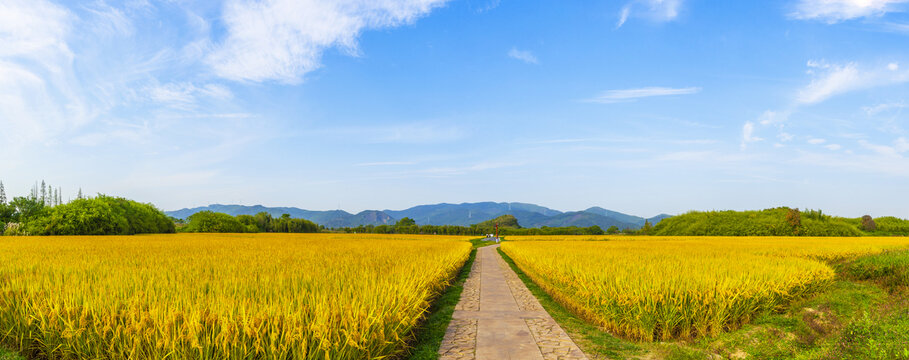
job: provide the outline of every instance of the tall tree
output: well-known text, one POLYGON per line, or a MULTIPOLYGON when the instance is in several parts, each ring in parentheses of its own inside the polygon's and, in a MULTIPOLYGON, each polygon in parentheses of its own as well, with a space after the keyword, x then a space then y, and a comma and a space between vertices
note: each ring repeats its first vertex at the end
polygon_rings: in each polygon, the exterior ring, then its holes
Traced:
POLYGON ((47 198, 46 184, 44 180, 41 181, 40 196, 40 201, 41 201, 43 205, 48 205, 47 198))
POLYGON ((5 192, 4 186, 1 180, 0 183, 0 204, 6 204, 7 202, 7 198, 5 192))
POLYGON ((78 191, 77 198, 78 199, 80 200, 83 199, 83 195, 81 187, 80 187, 78 191))

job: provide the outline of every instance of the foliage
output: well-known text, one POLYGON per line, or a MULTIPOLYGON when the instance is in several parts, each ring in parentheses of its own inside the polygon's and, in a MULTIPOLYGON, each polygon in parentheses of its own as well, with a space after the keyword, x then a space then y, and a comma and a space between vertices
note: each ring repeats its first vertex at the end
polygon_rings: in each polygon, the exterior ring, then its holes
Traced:
POLYGON ((33 358, 77 358, 216 359, 239 358, 274 359, 380 359, 401 355, 430 303, 448 285, 468 258, 472 247, 466 239, 418 236, 322 235, 257 234, 253 235, 178 234, 135 237, 50 237, 41 239, 7 239, 0 242, 0 335, 0 342, 17 346, 17 350, 33 358))
POLYGON ((909 247, 909 240, 902 238, 865 238, 860 242, 847 238, 723 238, 631 238, 625 241, 613 236, 613 241, 573 242, 568 246, 557 241, 510 241, 503 243, 502 248, 528 276, 554 298, 577 315, 622 336, 638 340, 685 338, 717 334, 724 330, 735 329, 761 314, 775 310, 794 299, 802 297, 824 287, 834 276, 834 271, 822 261, 858 255, 879 253, 885 249, 909 247))
POLYGON ((92 198, 85 198, 80 195, 76 200, 64 203, 60 189, 48 186, 43 180, 40 187, 36 183, 27 197, 15 197, 7 204, 6 197, 0 182, 0 225, 0 233, 7 235, 125 235, 159 233, 171 233, 175 231, 174 223, 162 212, 150 204, 144 204, 122 198, 102 195, 92 198))
POLYGON ((845 265, 843 270, 855 279, 864 280, 877 280, 889 287, 904 287, 909 286, 909 251, 901 250, 903 251, 890 251, 874 256, 867 256, 859 258, 845 265))
POLYGON ((876 228, 874 234, 879 235, 909 235, 909 220, 905 220, 894 217, 880 217, 874 220, 876 228))
POLYGON ((51 207, 39 207, 38 215, 32 215, 27 211, 21 211, 20 220, 24 223, 27 233, 33 235, 124 235, 162 233, 174 233, 174 225, 167 216, 150 204, 144 204, 122 198, 100 195, 93 198, 87 198, 74 200, 68 203, 51 207))
MULTIPOLYGON (((401 234, 422 234, 445 235, 473 235, 480 236, 494 232, 494 225, 484 223, 468 226, 446 225, 380 225, 376 226, 370 225, 363 225, 351 228, 343 228, 338 230, 347 233, 401 234)), ((549 227, 533 228, 503 227, 501 222, 499 232, 501 236, 512 235, 599 235, 604 233, 600 227, 595 225, 587 228, 571 227, 549 227)), ((514 225, 518 225, 515 219, 514 225)))
POLYGON ((694 211, 662 220, 654 228, 651 234, 661 236, 817 236, 859 236, 865 234, 860 229, 856 219, 848 219, 828 216, 819 211, 807 211, 803 214, 796 209, 782 207, 757 211, 694 211))
POLYGON ((224 233, 240 233, 247 232, 247 227, 235 217, 227 214, 208 211, 203 211, 192 215, 186 219, 186 225, 179 230, 183 232, 224 233))
POLYGON ((272 217, 269 213, 261 212, 255 215, 240 215, 235 217, 227 214, 209 211, 202 211, 189 216, 186 220, 186 224, 180 228, 180 232, 234 233, 278 232, 283 233, 312 233, 320 231, 320 226, 308 220, 291 218, 289 214, 284 214, 278 218, 272 217))
POLYGON ((875 222, 871 216, 869 215, 865 215, 861 217, 862 226, 862 230, 869 232, 871 232, 877 230, 877 227, 875 222))

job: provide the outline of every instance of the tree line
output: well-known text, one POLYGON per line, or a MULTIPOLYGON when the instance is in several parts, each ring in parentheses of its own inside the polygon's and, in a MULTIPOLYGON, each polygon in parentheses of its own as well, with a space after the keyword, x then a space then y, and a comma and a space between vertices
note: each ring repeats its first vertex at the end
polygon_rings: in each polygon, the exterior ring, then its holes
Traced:
POLYGON ((796 208, 781 207, 756 211, 693 211, 663 220, 652 229, 651 234, 666 236, 871 236, 909 235, 909 221, 892 217, 881 217, 874 219, 868 215, 858 218, 847 218, 828 215, 819 210, 809 210, 801 211, 796 208))
POLYGON ((83 197, 80 191, 76 199, 64 202, 60 188, 48 187, 43 180, 40 187, 36 185, 27 196, 15 197, 9 202, 4 187, 0 181, 0 229, 3 235, 17 236, 28 235, 125 235, 159 233, 173 233, 175 229, 174 223, 162 212, 150 204, 145 204, 122 198, 100 194, 94 197, 83 197))
MULTIPOLYGON (((495 233, 495 224, 494 220, 468 226, 450 225, 417 225, 413 219, 404 217, 392 225, 362 225, 355 227, 345 227, 332 229, 332 231, 351 233, 396 234, 420 234, 481 236, 495 233)), ((622 233, 631 235, 642 234, 645 228, 648 232, 651 227, 648 221, 643 230, 635 230, 630 229, 622 230, 615 226, 611 226, 605 231, 597 225, 587 227, 554 227, 521 228, 516 221, 506 226, 504 222, 499 227, 499 236, 534 235, 593 235, 616 234, 622 233)))
POLYGON ((315 223, 306 219, 292 218, 288 213, 276 218, 266 212, 261 212, 254 215, 243 215, 233 216, 223 213, 208 211, 202 211, 189 216, 185 221, 174 219, 178 224, 178 232, 187 232, 228 233, 258 233, 262 232, 285 233, 313 233, 318 232, 323 228, 315 223))

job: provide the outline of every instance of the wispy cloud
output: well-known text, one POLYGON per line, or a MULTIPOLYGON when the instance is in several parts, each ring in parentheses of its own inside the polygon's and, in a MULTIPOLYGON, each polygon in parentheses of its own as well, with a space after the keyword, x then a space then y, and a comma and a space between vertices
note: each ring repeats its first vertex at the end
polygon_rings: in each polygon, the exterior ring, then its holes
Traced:
POLYGON ((459 140, 465 136, 464 130, 456 126, 427 122, 410 123, 337 127, 313 130, 312 134, 335 137, 343 141, 348 141, 352 140, 369 144, 434 144, 459 140))
POLYGON ((873 116, 886 111, 903 109, 909 107, 906 103, 902 102, 896 103, 885 103, 879 104, 872 106, 862 107, 868 116, 873 116))
POLYGON ((835 23, 851 19, 881 16, 889 12, 896 12, 905 10, 899 5, 909 2, 909 0, 801 0, 795 5, 795 9, 788 15, 794 19, 813 20, 818 20, 830 23, 835 23))
POLYGON ((487 3, 482 5, 475 8, 476 13, 482 13, 490 11, 496 8, 500 5, 501 1, 502 0, 491 0, 487 3))
POLYGON ((389 166, 396 166, 413 165, 417 162, 405 161, 387 161, 383 162, 376 162, 358 163, 353 166, 366 167, 389 166))
POLYGON ((750 121, 746 121, 743 126, 742 133, 742 140, 740 146, 743 150, 746 148, 749 143, 757 142, 763 140, 762 138, 755 136, 754 131, 755 133, 755 124, 750 121))
POLYGON ((804 104, 812 104, 821 102, 839 94, 881 86, 909 82, 909 72, 900 71, 897 63, 891 63, 878 68, 860 68, 857 63, 837 64, 829 64, 824 62, 808 61, 809 73, 814 76, 811 82, 798 92, 797 101, 804 104))
POLYGON ((809 138, 807 141, 808 144, 815 145, 819 145, 825 143, 826 141, 825 139, 817 138, 809 138))
POLYGON ((621 8, 619 15, 619 19, 616 24, 616 28, 622 27, 631 16, 642 17, 657 22, 665 22, 673 20, 677 18, 682 4, 682 0, 633 0, 621 8))
POLYGON ((591 99, 584 100, 585 102, 606 103, 612 103, 630 101, 642 98, 662 96, 685 95, 695 94, 701 91, 700 87, 675 88, 661 87, 645 87, 642 88, 610 90, 606 91, 591 99))
POLYGON ((209 84, 198 86, 189 82, 184 82, 180 83, 171 83, 160 85, 156 85, 148 87, 145 92, 149 94, 150 99, 176 109, 190 110, 196 107, 197 100, 201 98, 220 100, 228 100, 233 97, 233 93, 226 86, 218 84, 209 84))
POLYGON ((311 0, 277 0, 266 2, 253 2, 234 0, 225 4, 223 19, 227 29, 227 37, 208 58, 208 62, 219 76, 232 80, 260 82, 273 80, 285 83, 299 83, 305 74, 321 67, 321 56, 327 48, 338 48, 350 54, 357 54, 357 39, 363 30, 393 27, 411 23, 440 6, 444 5, 447 0, 412 0, 390 1, 357 0, 342 2, 311 0))
POLYGON ((539 63, 537 58, 534 54, 529 51, 521 50, 516 49, 518 48, 512 48, 508 53, 508 57, 530 64, 537 64, 539 63))
POLYGON ((28 142, 48 142, 60 131, 84 120, 87 110, 84 102, 81 98, 79 85, 70 75, 74 56, 67 42, 75 16, 66 9, 44 0, 12 0, 0 2, 0 73, 0 129, 0 141, 8 153, 28 142))
POLYGON ((865 140, 859 140, 859 144, 864 148, 878 154, 886 157, 901 158, 903 153, 909 152, 909 140, 903 137, 899 137, 894 141, 892 145, 884 145, 871 143, 865 140))

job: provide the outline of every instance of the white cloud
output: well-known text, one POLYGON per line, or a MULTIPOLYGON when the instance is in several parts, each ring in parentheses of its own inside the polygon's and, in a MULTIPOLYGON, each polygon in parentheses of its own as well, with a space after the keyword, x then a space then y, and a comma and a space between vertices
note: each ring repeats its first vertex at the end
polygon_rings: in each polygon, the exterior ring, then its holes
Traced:
POLYGON ((538 59, 530 51, 526 51, 515 49, 517 48, 512 48, 508 53, 508 57, 519 60, 529 64, 538 64, 538 59))
POLYGON ((819 145, 825 143, 826 141, 825 139, 815 138, 810 138, 806 141, 810 144, 815 145, 819 145))
POLYGON ((743 124, 742 137, 741 148, 744 150, 747 146, 747 144, 754 142, 762 141, 764 139, 754 136, 755 128, 755 124, 750 121, 746 121, 744 125, 743 124))
POLYGON ((895 63, 889 63, 887 67, 888 67, 889 70, 893 71, 897 71, 899 68, 899 64, 894 62, 895 63))
POLYGON ((358 0, 336 1, 306 0, 273 0, 258 2, 232 0, 225 5, 223 20, 227 29, 226 40, 206 59, 219 76, 233 80, 259 82, 273 80, 288 83, 299 83, 305 74, 319 68, 323 52, 330 48, 339 48, 351 54, 357 53, 357 38, 362 30, 393 27, 411 23, 443 4, 448 0, 412 0, 390 1, 358 0))
POLYGON ((794 11, 789 15, 793 18, 800 19, 820 20, 829 23, 834 23, 857 18, 881 16, 888 12, 901 11, 898 5, 907 2, 907 0, 800 0, 796 5, 794 11))
POLYGON ((778 139, 782 142, 786 142, 791 141, 794 137, 793 135, 785 132, 782 132, 778 134, 778 139))
POLYGON ((652 21, 659 22, 667 22, 673 20, 678 17, 680 9, 682 4, 682 0, 634 0, 624 5, 619 14, 619 19, 616 25, 616 28, 623 26, 630 16, 634 16, 646 18, 652 21))
POLYGON ((761 125, 765 125, 778 124, 783 123, 787 121, 791 113, 788 111, 775 111, 767 110, 760 116, 759 122, 761 125))
POLYGON ((413 165, 417 162, 405 161, 386 161, 384 162, 376 162, 360 163, 353 165, 356 166, 364 167, 387 166, 396 166, 413 165))
POLYGON ((888 66, 884 68, 860 69, 856 63, 850 63, 843 65, 829 64, 822 62, 808 61, 809 73, 815 76, 808 85, 799 91, 797 98, 798 102, 805 104, 812 104, 821 102, 831 97, 848 92, 901 83, 909 81, 909 72, 899 72, 888 66))
POLYGON ((901 154, 909 151, 909 141, 903 137, 895 139, 892 146, 876 144, 864 140, 860 140, 859 143, 862 147, 885 157, 898 158, 902 158, 901 154))
POLYGON ((841 149, 841 145, 837 144, 829 144, 824 147, 832 151, 836 151, 841 149))
POLYGON ((894 147, 897 152, 903 153, 909 151, 909 142, 906 138, 902 137, 900 137, 895 141, 895 145, 894 147))
POLYGON ((0 74, 0 143, 4 144, 6 156, 26 143, 51 141, 54 135, 74 124, 84 121, 87 109, 79 95, 81 91, 70 74, 74 55, 66 42, 74 16, 64 8, 43 0, 11 0, 0 2, 0 74))
POLYGON ((879 104, 874 106, 864 107, 863 108, 867 115, 872 116, 889 110, 906 108, 908 105, 905 103, 902 102, 898 103, 885 103, 879 104))
POLYGON ((200 87, 188 82, 181 83, 170 83, 162 85, 149 86, 146 90, 151 100, 167 105, 174 108, 187 110, 193 108, 199 98, 205 98, 219 100, 230 100, 233 96, 232 92, 225 86, 218 84, 207 84, 200 87))
POLYGON ((84 7, 91 16, 85 21, 85 25, 91 27, 93 31, 102 36, 110 37, 119 36, 131 36, 134 32, 134 27, 132 22, 122 10, 113 7, 101 1, 99 1, 84 7))
POLYGON ((700 87, 675 88, 659 87, 646 87, 643 88, 611 90, 604 92, 592 99, 585 100, 588 102, 605 103, 613 103, 633 100, 641 98, 660 96, 683 95, 695 94, 701 91, 700 87))
POLYGON ((312 134, 322 137, 332 137, 345 142, 353 141, 374 144, 392 143, 403 144, 431 144, 461 140, 466 134, 460 127, 429 122, 415 122, 398 124, 354 126, 329 128, 312 131, 312 134))

